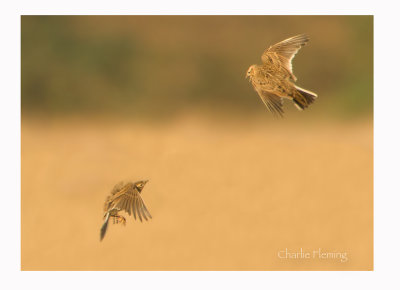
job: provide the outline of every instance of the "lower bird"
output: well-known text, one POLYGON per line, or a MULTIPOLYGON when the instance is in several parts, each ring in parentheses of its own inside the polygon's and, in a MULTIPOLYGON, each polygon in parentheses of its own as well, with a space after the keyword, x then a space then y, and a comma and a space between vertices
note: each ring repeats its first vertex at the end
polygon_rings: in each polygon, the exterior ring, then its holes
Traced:
POLYGON ((136 214, 142 223, 142 219, 148 220, 148 218, 152 218, 143 201, 140 195, 144 187, 148 180, 140 181, 134 183, 130 182, 125 183, 121 182, 114 186, 110 194, 107 198, 104 205, 104 222, 101 228, 100 233, 100 241, 104 238, 107 230, 109 219, 112 218, 114 223, 121 223, 125 226, 126 221, 125 217, 122 216, 118 213, 121 211, 126 211, 130 216, 132 211, 135 220, 136 218, 136 214))
POLYGON ((295 106, 300 110, 303 110, 313 103, 317 96, 317 94, 299 87, 294 84, 297 79, 293 73, 292 68, 292 60, 301 47, 305 45, 309 40, 308 35, 302 34, 287 39, 269 47, 262 53, 262 64, 250 66, 246 75, 263 102, 269 110, 276 115, 283 116, 283 99, 288 99, 293 101, 295 106))

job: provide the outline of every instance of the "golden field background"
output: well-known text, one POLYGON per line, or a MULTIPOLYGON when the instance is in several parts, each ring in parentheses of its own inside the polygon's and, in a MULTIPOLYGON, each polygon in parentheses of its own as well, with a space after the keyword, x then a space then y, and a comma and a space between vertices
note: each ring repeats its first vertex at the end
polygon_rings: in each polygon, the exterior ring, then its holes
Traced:
POLYGON ((300 125, 292 121, 272 122, 250 121, 237 124, 218 124, 193 117, 183 117, 167 125, 152 125, 129 122, 110 123, 99 120, 88 122, 77 120, 44 122, 35 120, 22 120, 22 270, 307 270, 373 270, 373 168, 372 123, 368 121, 345 123, 327 123, 300 125), (103 203, 114 184, 123 179, 128 180, 150 179, 143 192, 143 198, 153 217, 150 222, 141 223, 128 216, 126 227, 111 224, 104 240, 99 242, 103 203), (348 252, 349 262, 341 263, 337 260, 282 260, 277 257, 277 251, 286 249, 300 250, 301 246, 305 250, 322 249, 326 251, 348 252))
POLYGON ((373 16, 21 16, 21 110, 22 116, 21 269, 26 270, 373 270, 373 16), (299 86, 318 93, 317 101, 303 112, 298 112, 290 102, 285 102, 285 119, 273 119, 245 76, 249 65, 260 62, 261 52, 270 45, 300 33, 308 33, 311 41, 294 57, 293 68, 299 86), (142 196, 154 219, 142 224, 129 216, 126 227, 111 224, 104 241, 98 241, 103 215, 103 202, 115 184, 121 180, 134 181, 149 179, 142 196), (337 260, 281 260, 277 254, 284 249, 311 251, 321 249, 327 252, 347 252, 350 261, 343 263, 337 260))

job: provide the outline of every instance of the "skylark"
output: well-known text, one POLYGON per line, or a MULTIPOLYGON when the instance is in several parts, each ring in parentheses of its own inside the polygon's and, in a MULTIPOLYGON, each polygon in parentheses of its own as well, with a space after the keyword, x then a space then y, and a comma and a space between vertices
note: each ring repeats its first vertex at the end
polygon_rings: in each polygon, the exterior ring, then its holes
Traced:
POLYGON ((293 73, 292 68, 292 60, 301 47, 305 45, 309 40, 308 36, 302 34, 287 39, 269 47, 263 53, 261 57, 262 61, 261 65, 251 65, 247 71, 246 78, 248 77, 254 88, 267 108, 273 113, 277 115, 283 116, 283 98, 292 100, 294 104, 299 110, 303 110, 313 103, 317 96, 317 94, 299 87, 294 84, 297 79, 293 73))
POLYGON ((111 192, 111 195, 107 197, 104 206, 104 222, 101 228, 100 235, 100 241, 104 238, 107 228, 110 217, 114 218, 113 219, 113 223, 121 223, 125 226, 126 221, 125 217, 119 215, 119 212, 123 210, 127 212, 130 216, 132 211, 135 220, 136 218, 136 214, 142 223, 142 217, 146 220, 152 217, 146 207, 140 195, 144 187, 148 180, 144 181, 139 181, 134 183, 130 182, 125 183, 121 182, 114 186, 111 192))

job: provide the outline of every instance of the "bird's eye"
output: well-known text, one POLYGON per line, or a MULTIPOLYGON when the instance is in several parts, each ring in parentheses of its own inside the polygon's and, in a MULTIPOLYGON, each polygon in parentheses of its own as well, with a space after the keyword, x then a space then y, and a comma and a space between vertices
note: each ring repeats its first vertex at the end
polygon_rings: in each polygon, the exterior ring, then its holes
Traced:
POLYGON ((143 183, 139 183, 138 186, 139 187, 143 187, 143 183))

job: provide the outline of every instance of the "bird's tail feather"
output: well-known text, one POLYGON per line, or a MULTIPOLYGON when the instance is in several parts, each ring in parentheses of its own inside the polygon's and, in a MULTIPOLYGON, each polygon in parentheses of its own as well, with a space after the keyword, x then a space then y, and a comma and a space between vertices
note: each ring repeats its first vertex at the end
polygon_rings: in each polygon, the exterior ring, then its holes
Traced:
POLYGON ((311 104, 312 104, 317 97, 317 94, 314 93, 310 91, 304 89, 297 86, 295 86, 296 90, 296 94, 297 95, 293 96, 293 101, 295 105, 299 110, 303 110, 309 106, 311 104))
POLYGON ((101 242, 104 237, 106 233, 107 229, 110 216, 110 213, 107 213, 105 220, 101 228, 100 236, 100 240, 101 242))

